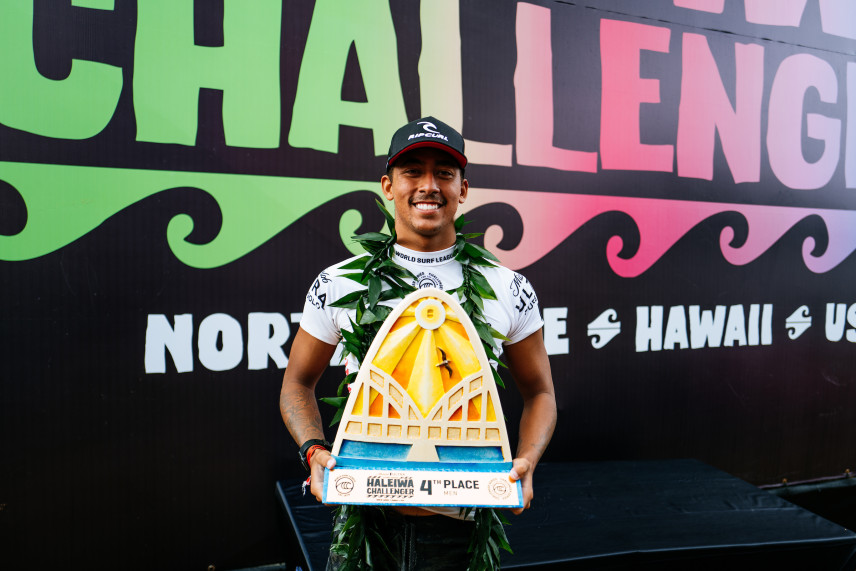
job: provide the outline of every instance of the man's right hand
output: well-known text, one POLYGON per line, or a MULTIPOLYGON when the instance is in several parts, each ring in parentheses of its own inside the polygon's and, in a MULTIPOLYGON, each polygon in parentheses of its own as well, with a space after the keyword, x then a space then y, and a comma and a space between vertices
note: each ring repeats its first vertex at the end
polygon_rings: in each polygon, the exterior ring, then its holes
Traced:
POLYGON ((310 490, 319 502, 323 501, 323 493, 324 471, 325 467, 330 469, 334 469, 336 464, 336 460, 327 450, 319 448, 312 455, 310 460, 311 480, 310 490))

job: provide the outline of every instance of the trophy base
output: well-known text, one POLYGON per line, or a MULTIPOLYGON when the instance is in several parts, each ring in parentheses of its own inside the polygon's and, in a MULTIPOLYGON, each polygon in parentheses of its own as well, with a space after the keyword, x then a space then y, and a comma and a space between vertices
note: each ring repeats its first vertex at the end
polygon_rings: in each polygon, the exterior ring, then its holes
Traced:
POLYGON ((405 462, 359 459, 336 457, 337 465, 333 470, 325 469, 323 503, 328 504, 395 506, 440 506, 518 508, 523 506, 521 482, 510 480, 508 474, 512 466, 510 462, 483 463, 405 462))

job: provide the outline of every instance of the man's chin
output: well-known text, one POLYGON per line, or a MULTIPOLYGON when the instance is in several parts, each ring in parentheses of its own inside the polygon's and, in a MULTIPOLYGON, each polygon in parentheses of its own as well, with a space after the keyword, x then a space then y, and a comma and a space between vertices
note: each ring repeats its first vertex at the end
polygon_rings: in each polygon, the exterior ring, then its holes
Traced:
POLYGON ((443 226, 442 224, 435 223, 417 224, 419 223, 413 225, 412 230, 418 236, 425 238, 431 238, 441 233, 443 226))

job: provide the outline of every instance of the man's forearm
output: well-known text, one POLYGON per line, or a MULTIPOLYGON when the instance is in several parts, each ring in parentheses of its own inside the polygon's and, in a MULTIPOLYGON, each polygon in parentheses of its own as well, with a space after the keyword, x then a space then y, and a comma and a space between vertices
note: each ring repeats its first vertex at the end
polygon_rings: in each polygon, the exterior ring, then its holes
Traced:
POLYGON ((535 395, 525 402, 521 418, 517 452, 516 456, 528 459, 533 467, 537 464, 544 452, 552 436, 556 423, 557 416, 555 398, 553 394, 545 392, 535 395))
POLYGON ((280 408, 282 417, 293 439, 299 445, 310 439, 323 439, 324 435, 322 421, 313 389, 309 388, 298 383, 286 383, 283 387, 280 399, 280 408))

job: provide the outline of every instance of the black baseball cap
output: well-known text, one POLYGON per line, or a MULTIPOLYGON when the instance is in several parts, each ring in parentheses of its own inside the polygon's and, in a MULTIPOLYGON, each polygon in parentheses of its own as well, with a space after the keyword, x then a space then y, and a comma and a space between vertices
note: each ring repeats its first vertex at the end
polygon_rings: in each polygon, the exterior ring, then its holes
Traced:
POLYGON ((410 150, 423 147, 433 147, 449 153, 456 161, 462 169, 466 167, 468 161, 464 153, 464 140, 461 134, 451 127, 434 117, 428 116, 413 121, 397 130, 392 138, 388 154, 387 169, 404 153, 410 150))

